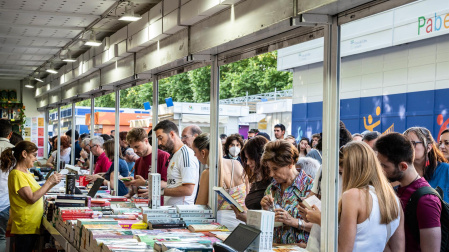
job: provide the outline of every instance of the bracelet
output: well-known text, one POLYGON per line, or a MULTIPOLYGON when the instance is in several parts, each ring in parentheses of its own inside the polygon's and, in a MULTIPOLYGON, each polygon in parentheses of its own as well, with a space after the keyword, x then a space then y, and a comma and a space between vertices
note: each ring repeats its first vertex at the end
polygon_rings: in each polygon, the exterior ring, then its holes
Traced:
POLYGON ((298 220, 298 226, 299 224, 298 229, 302 229, 303 223, 303 222, 299 217, 298 220))

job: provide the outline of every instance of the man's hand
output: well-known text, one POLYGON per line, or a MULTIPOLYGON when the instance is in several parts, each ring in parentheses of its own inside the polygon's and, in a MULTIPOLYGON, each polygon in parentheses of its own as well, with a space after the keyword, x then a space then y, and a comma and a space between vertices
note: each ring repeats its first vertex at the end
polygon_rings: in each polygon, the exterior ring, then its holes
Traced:
POLYGON ((137 186, 135 187, 141 186, 145 186, 147 181, 141 176, 140 175, 136 175, 136 178, 129 177, 130 181, 123 181, 126 187, 127 186, 137 186))
POLYGON ((148 198, 148 189, 138 189, 138 195, 139 197, 148 198))

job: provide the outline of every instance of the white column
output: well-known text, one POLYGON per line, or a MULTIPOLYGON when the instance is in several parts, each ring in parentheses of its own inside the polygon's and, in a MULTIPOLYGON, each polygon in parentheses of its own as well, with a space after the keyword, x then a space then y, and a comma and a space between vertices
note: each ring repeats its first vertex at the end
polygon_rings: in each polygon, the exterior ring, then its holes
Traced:
POLYGON ((151 169, 151 173, 157 173, 157 161, 158 143, 156 135, 156 133, 154 129, 158 122, 158 100, 159 96, 158 91, 158 86, 159 76, 155 75, 153 79, 153 103, 151 108, 152 114, 152 143, 152 159, 151 163, 152 165, 151 169))
POLYGON ((212 188, 218 185, 218 148, 221 148, 221 142, 219 142, 219 133, 218 129, 219 123, 218 118, 219 120, 219 69, 218 60, 216 55, 212 56, 211 73, 210 96, 210 131, 209 172, 209 198, 210 206, 213 210, 213 211, 216 216, 217 200, 216 194, 212 188))
POLYGON ((60 160, 61 140, 61 108, 59 103, 58 106, 58 129, 57 146, 56 158, 57 157, 56 163, 57 161, 56 168, 57 172, 59 172, 61 168, 60 165, 60 160))
MULTIPOLYGON (((95 112, 94 108, 95 104, 95 100, 93 96, 91 99, 91 113, 90 120, 91 118, 90 125, 90 138, 93 138, 94 136, 94 123, 95 125, 94 118, 94 112, 95 112)), ((89 163, 90 161, 89 173, 91 176, 94 172, 94 157, 92 151, 90 153, 89 163)))
POLYGON ((120 90, 117 88, 115 91, 115 122, 114 143, 114 181, 109 181, 114 184, 114 188, 115 196, 118 196, 118 190, 119 162, 119 155, 120 147, 119 142, 120 120, 120 90))
POLYGON ((337 211, 339 180, 338 172, 339 146, 339 132, 340 110, 339 96, 340 74, 340 27, 337 23, 337 16, 332 17, 332 24, 325 26, 324 35, 324 63, 323 103, 323 150, 322 179, 321 183, 322 191, 322 196, 321 198, 323 206, 322 211, 322 220, 321 239, 321 251, 326 252, 334 251, 337 252, 338 248, 338 220, 337 211))
POLYGON ((71 163, 69 164, 74 165, 75 163, 75 141, 78 139, 75 139, 76 122, 75 121, 76 117, 75 116, 75 102, 73 102, 72 105, 72 113, 71 130, 72 128, 71 135, 71 163))

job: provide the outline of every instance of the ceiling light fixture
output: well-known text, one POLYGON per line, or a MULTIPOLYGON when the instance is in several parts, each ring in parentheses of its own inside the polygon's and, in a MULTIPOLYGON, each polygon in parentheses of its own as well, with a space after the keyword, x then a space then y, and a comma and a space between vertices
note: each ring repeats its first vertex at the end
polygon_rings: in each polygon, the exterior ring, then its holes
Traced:
POLYGON ((71 52, 69 49, 66 55, 66 58, 63 59, 64 62, 76 62, 76 59, 72 58, 71 52))
POLYGON ((36 77, 34 77, 35 80, 39 82, 45 82, 43 80, 39 78, 40 76, 40 74, 41 73, 37 72, 35 73, 36 77))
POLYGON ((31 83, 31 78, 28 78, 28 83, 26 84, 25 85, 26 88, 34 88, 34 87, 31 83))
POLYGON ((135 15, 134 12, 134 7, 132 2, 130 0, 125 8, 125 14, 119 18, 119 20, 124 21, 130 21, 132 22, 140 20, 142 17, 139 15, 135 15))
POLYGON ((96 40, 96 37, 95 32, 93 29, 90 36, 90 39, 87 41, 85 43, 86 46, 92 46, 97 47, 101 45, 102 43, 100 41, 96 40))
POLYGON ((50 66, 47 70, 46 68, 46 72, 53 74, 57 74, 59 72, 53 68, 53 64, 51 61, 50 66))

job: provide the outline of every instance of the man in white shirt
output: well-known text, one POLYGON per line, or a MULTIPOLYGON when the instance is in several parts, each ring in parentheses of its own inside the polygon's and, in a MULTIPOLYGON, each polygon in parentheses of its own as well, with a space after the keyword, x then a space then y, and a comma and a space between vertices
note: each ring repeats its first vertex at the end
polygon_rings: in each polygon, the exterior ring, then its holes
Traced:
POLYGON ((159 148, 166 151, 171 154, 170 162, 167 171, 167 187, 160 193, 164 195, 164 205, 193 205, 198 188, 199 174, 199 164, 197 159, 195 158, 193 150, 191 149, 180 140, 178 127, 174 123, 168 120, 160 121, 153 130, 156 132, 156 136, 159 142, 159 148))
MULTIPOLYGON (((7 225, 9 217, 9 210, 10 206, 8 190, 8 179, 9 171, 4 172, 0 170, 0 251, 6 251, 6 239, 5 237, 7 225)), ((12 135, 12 126, 8 120, 0 120, 0 153, 4 151, 5 149, 14 147, 9 140, 12 135)))

